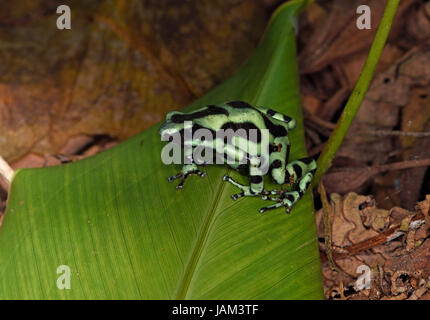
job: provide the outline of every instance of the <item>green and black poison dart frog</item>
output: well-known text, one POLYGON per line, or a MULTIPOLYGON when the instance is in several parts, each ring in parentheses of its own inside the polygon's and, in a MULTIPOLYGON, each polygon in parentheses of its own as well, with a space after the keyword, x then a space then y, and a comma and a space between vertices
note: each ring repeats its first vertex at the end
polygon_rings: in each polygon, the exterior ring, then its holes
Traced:
POLYGON ((235 181, 232 177, 225 175, 222 180, 229 182, 239 188, 241 192, 232 196, 233 201, 245 196, 261 196, 263 200, 272 200, 276 203, 262 208, 258 211, 262 213, 268 210, 284 206, 288 214, 294 205, 303 195, 310 184, 316 169, 316 161, 311 158, 304 158, 288 163, 290 144, 288 137, 288 131, 294 129, 296 124, 294 119, 270 109, 251 105, 243 101, 232 101, 217 105, 209 105, 189 113, 184 113, 177 111, 168 112, 166 120, 161 126, 159 132, 163 141, 175 141, 171 137, 175 134, 181 137, 180 143, 184 151, 184 158, 189 160, 183 164, 181 172, 167 179, 171 182, 181 177, 181 181, 176 188, 181 189, 189 175, 194 174, 204 177, 206 173, 199 170, 197 164, 206 164, 193 160, 193 152, 198 146, 211 149, 217 155, 221 155, 216 145, 221 141, 215 138, 216 134, 220 131, 229 129, 238 130, 243 128, 247 134, 253 129, 259 132, 268 132, 268 170, 274 181, 280 185, 289 185, 293 187, 289 191, 284 189, 268 191, 264 189, 263 177, 265 173, 261 170, 262 142, 261 134, 257 134, 254 144, 258 146, 253 153, 249 152, 250 148, 239 148, 223 139, 223 156, 225 160, 228 154, 234 160, 224 162, 234 169, 249 175, 250 186, 243 185, 235 181), (214 137, 212 141, 193 136, 200 129, 208 129, 214 137), (186 128, 191 132, 191 139, 184 139, 186 128), (189 146, 186 151, 185 146, 189 146))

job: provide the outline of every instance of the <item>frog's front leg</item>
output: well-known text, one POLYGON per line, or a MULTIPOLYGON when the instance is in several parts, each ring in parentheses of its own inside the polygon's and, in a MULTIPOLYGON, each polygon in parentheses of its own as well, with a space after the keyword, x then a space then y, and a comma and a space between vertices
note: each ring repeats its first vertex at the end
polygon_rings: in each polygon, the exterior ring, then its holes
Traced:
POLYGON ((172 182, 177 179, 177 178, 182 177, 181 181, 179 183, 176 188, 178 189, 182 189, 186 179, 192 174, 196 174, 200 176, 201 177, 205 177, 206 173, 199 170, 196 164, 192 162, 192 148, 191 148, 184 150, 185 154, 185 157, 188 161, 189 163, 183 165, 181 172, 173 176, 168 177, 168 182, 172 182))
POLYGON ((241 197, 248 196, 255 196, 264 194, 268 194, 264 189, 264 182, 262 173, 260 167, 260 161, 257 157, 250 160, 249 167, 249 178, 250 184, 249 186, 243 185, 237 182, 229 176, 225 175, 222 180, 229 182, 242 190, 240 193, 231 196, 234 201, 241 197))
POLYGON ((191 164, 183 165, 181 172, 173 176, 168 177, 168 182, 172 182, 178 178, 182 177, 181 181, 179 183, 176 188, 178 189, 182 189, 186 179, 192 174, 196 174, 202 177, 206 176, 206 173, 199 170, 196 164, 192 163, 194 164, 191 164))
POLYGON ((252 194, 249 186, 246 186, 241 184, 237 182, 231 177, 227 175, 226 174, 223 178, 223 181, 227 181, 237 187, 242 190, 241 192, 237 194, 231 195, 232 200, 236 200, 241 197, 247 196, 251 196, 254 194, 252 194))

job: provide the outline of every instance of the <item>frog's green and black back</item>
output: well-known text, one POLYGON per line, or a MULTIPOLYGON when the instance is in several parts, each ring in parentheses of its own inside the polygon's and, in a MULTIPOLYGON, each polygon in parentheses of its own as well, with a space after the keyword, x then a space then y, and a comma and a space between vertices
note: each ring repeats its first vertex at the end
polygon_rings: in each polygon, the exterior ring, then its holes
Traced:
POLYGON ((290 145, 287 132, 295 127, 295 120, 287 116, 267 108, 254 106, 242 101, 233 101, 218 105, 209 105, 189 113, 184 113, 177 111, 169 112, 159 131, 163 141, 180 133, 181 145, 192 146, 184 151, 184 158, 192 160, 185 164, 180 173, 169 178, 170 182, 182 176, 181 182, 176 188, 182 188, 186 178, 191 174, 206 175, 198 169, 193 154, 193 148, 199 146, 212 149, 214 157, 214 163, 219 163, 215 159, 221 156, 225 160, 229 157, 235 160, 232 162, 223 161, 243 174, 249 174, 250 186, 241 185, 228 176, 224 176, 224 180, 229 182, 240 188, 242 192, 231 197, 235 199, 245 196, 265 195, 268 200, 278 201, 277 204, 261 209, 260 212, 278 207, 282 205, 286 207, 288 212, 301 197, 312 179, 317 163, 312 159, 300 159, 288 164, 290 145), (274 198, 268 195, 278 193, 268 193, 264 188, 263 172, 260 167, 263 154, 263 146, 267 147, 266 142, 269 144, 269 171, 275 181, 279 184, 292 183, 297 186, 297 190, 280 194, 280 198, 274 198), (201 138, 193 138, 199 129, 210 130, 212 141, 201 138), (233 134, 234 144, 226 138, 226 130, 231 130, 233 134), (185 126, 191 130, 189 139, 185 140, 185 126), (216 154, 219 144, 225 148, 222 155, 216 154), (263 129, 268 135, 268 140, 262 141, 263 129), (220 140, 218 132, 222 134, 224 141, 220 140), (245 145, 246 149, 240 148, 245 145), (245 144, 241 144, 242 140, 245 144))
POLYGON ((184 125, 185 121, 192 121, 192 135, 199 129, 204 128, 210 130, 215 138, 216 130, 224 130, 231 129, 235 131, 243 128, 249 137, 251 129, 258 131, 257 142, 260 142, 261 138, 260 133, 262 129, 267 129, 270 134, 269 143, 273 142, 274 138, 288 135, 288 130, 295 128, 295 122, 292 118, 272 110, 260 107, 255 107, 243 101, 233 101, 218 105, 209 105, 190 113, 184 113, 177 111, 173 111, 168 113, 165 121, 160 128, 160 132, 161 136, 169 136, 179 132, 182 138, 182 146, 184 137, 184 125))

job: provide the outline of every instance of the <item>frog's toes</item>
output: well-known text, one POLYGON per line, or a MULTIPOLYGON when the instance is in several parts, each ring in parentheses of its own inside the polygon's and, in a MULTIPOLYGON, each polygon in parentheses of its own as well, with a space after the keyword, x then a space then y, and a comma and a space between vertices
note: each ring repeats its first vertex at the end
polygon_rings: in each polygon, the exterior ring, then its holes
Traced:
POLYGON ((289 214, 292 208, 292 204, 293 205, 290 200, 282 197, 278 198, 278 197, 267 196, 263 196, 262 199, 264 200, 275 201, 276 203, 272 205, 264 207, 260 209, 259 208, 259 213, 263 213, 266 211, 278 208, 282 206, 284 206, 286 209, 286 213, 289 214))
POLYGON ((261 214, 265 212, 266 211, 278 208, 283 205, 280 203, 275 203, 275 204, 261 208, 258 210, 261 214))
POLYGON ((265 189, 263 189, 260 194, 261 195, 263 200, 267 200, 264 198, 268 196, 271 194, 270 191, 269 191, 265 189))
POLYGON ((266 211, 278 208, 284 205, 283 204, 282 202, 278 202, 272 205, 261 208, 257 211, 259 211, 259 213, 264 213, 266 211))
POLYGON ((238 198, 246 196, 244 195, 246 194, 242 191, 241 193, 231 195, 231 197, 233 200, 237 200, 238 198))
POLYGON ((182 189, 184 184, 186 180, 191 174, 195 174, 201 177, 205 177, 207 175, 206 172, 203 172, 197 169, 195 170, 193 170, 185 172, 181 172, 173 176, 168 177, 168 181, 171 182, 172 182, 178 178, 182 177, 181 181, 179 183, 176 188, 177 189, 182 189))
POLYGON ((173 176, 168 177, 168 181, 171 182, 172 182, 183 175, 182 172, 179 173, 173 176))
POLYGON ((207 173, 199 170, 195 170, 197 171, 195 173, 199 176, 203 178, 203 177, 207 176, 207 173))
POLYGON ((281 190, 273 189, 275 190, 271 190, 269 193, 272 195, 279 195, 283 193, 285 191, 281 190))
POLYGON ((271 201, 280 202, 282 201, 281 198, 278 198, 271 196, 267 194, 264 195, 260 198, 263 200, 267 200, 271 201))

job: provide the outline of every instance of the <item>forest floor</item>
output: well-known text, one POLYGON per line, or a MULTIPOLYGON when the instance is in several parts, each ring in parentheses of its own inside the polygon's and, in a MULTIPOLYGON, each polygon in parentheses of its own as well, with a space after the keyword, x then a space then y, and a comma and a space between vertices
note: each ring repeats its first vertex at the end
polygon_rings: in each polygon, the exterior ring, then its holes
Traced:
MULTIPOLYGON (((401 1, 388 42, 383 53, 371 86, 329 172, 324 176, 323 183, 328 197, 316 197, 324 206, 316 214, 326 298, 331 299, 430 299, 430 243, 429 236, 430 176, 428 171, 430 150, 430 3, 423 1, 401 1)), ((299 60, 308 149, 311 156, 318 155, 332 130, 364 64, 372 40, 385 5, 384 1, 367 1, 372 12, 371 30, 359 30, 353 22, 356 18, 355 9, 364 1, 327 1, 309 7, 301 24, 299 60)))

